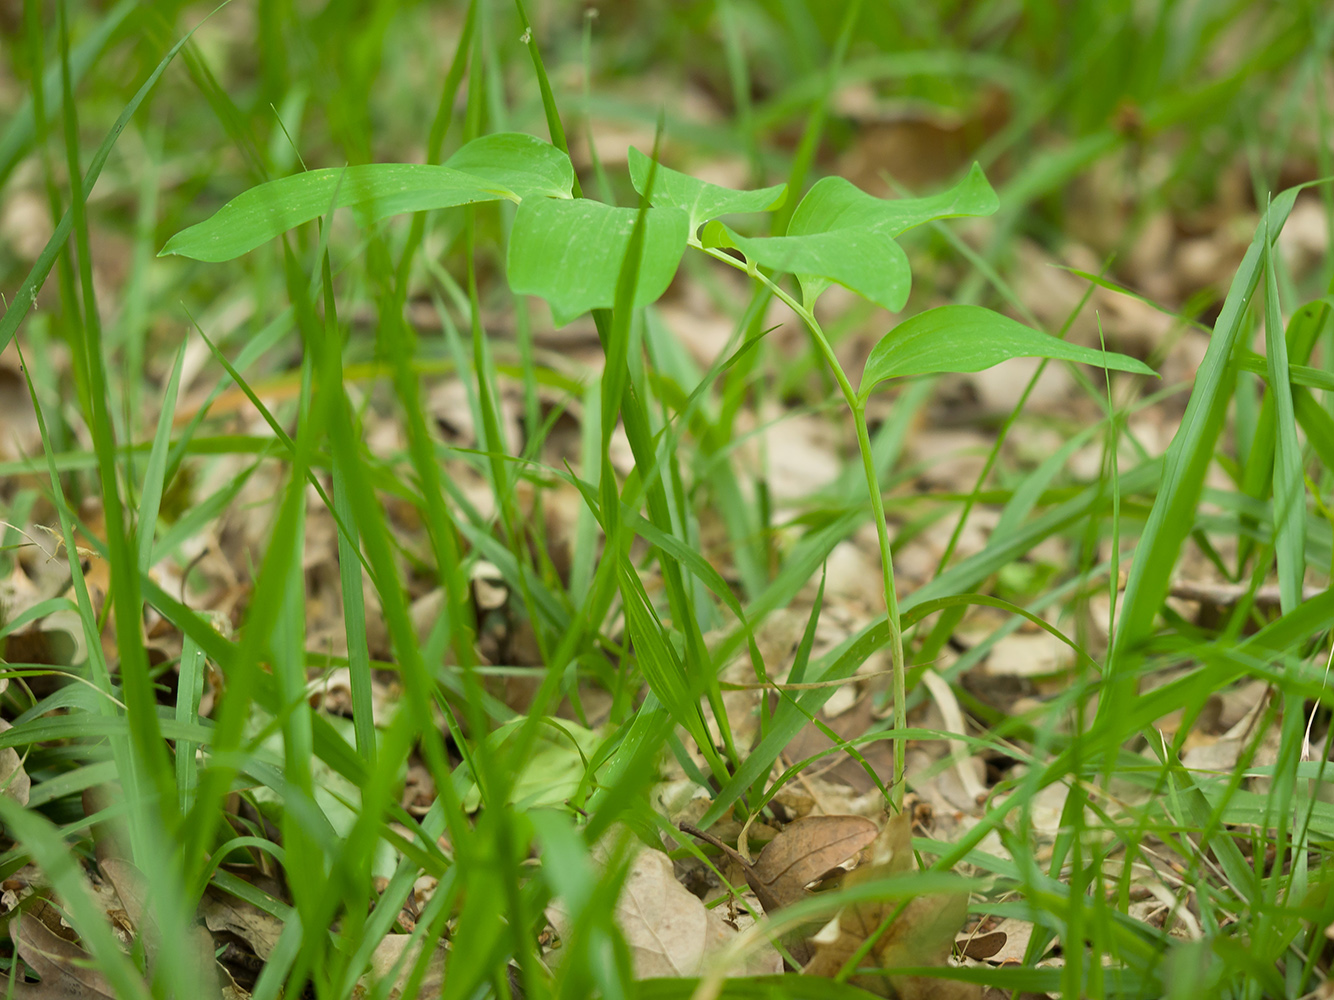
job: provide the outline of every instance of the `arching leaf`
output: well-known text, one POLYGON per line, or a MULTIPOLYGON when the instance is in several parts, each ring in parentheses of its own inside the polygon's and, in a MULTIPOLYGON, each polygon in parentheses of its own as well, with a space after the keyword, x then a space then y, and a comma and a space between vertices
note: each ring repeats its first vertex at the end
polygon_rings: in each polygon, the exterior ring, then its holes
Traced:
POLYGON ((505 199, 517 202, 530 197, 569 198, 574 174, 567 155, 533 136, 504 132, 479 138, 461 148, 445 165, 415 164, 374 164, 312 170, 259 185, 232 199, 211 217, 172 236, 158 256, 174 254, 211 262, 233 259, 299 225, 324 215, 332 208, 351 207, 370 223, 393 215, 505 199))
POLYGON ((858 395, 864 401, 875 386, 891 377, 916 374, 976 372, 1016 357, 1041 357, 1080 362, 1121 371, 1153 375, 1153 370, 1136 359, 1067 342, 1035 330, 992 310, 970 305, 952 305, 929 310, 903 322, 887 333, 872 351, 865 366, 858 395))
MULTIPOLYGON (((589 309, 610 307, 615 303, 616 285, 638 210, 614 207, 586 199, 568 200, 532 199, 524 202, 516 214, 508 252, 508 277, 515 292, 543 297, 550 305, 557 325, 563 325, 589 309)), ((687 214, 676 208, 650 208, 648 212, 634 305, 638 307, 652 303, 665 291, 674 276, 687 242, 687 214)))
MULTIPOLYGON (((750 191, 738 191, 697 179, 659 164, 656 172, 652 194, 652 203, 656 206, 674 207, 685 211, 689 218, 689 230, 693 235, 702 223, 727 214, 764 212, 778 209, 786 199, 786 185, 782 184, 750 191)), ((631 147, 628 161, 632 182, 637 192, 643 195, 651 164, 650 157, 631 147)))
POLYGON ((884 199, 873 197, 842 177, 825 177, 812 187, 795 211, 788 229, 791 236, 851 229, 866 229, 894 237, 924 223, 944 218, 991 215, 999 208, 998 198, 978 165, 974 164, 969 173, 958 185, 937 194, 918 198, 884 199))

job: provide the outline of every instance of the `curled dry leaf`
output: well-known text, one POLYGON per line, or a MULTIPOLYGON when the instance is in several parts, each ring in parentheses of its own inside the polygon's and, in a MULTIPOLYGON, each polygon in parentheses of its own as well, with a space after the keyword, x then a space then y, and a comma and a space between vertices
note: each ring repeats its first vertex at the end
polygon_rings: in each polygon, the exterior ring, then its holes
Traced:
MULTIPOLYGON (((886 969, 946 965, 957 933, 967 916, 967 894, 915 896, 903 904, 898 901, 875 901, 846 907, 813 939, 815 955, 802 972, 832 979, 872 935, 878 934, 866 962, 886 969), (881 932, 881 925, 888 919, 890 924, 881 932)), ((853 886, 914 869, 909 814, 901 813, 891 818, 871 849, 871 862, 858 868, 847 879, 844 885, 853 886)), ((873 993, 902 1000, 976 1000, 982 996, 979 985, 949 980, 892 974, 885 976, 857 976, 850 981, 873 993)))
POLYGON ((989 959, 1000 952, 1007 942, 1008 936, 1006 931, 997 931, 975 935, 961 939, 960 943, 963 954, 970 959, 979 960, 989 959))
POLYGON ((850 816, 810 816, 791 823, 764 848, 754 866, 754 875, 768 887, 780 906, 786 906, 799 900, 806 894, 806 887, 872 843, 878 835, 877 825, 866 817, 850 816))
POLYGON ((99 998, 115 998, 116 994, 110 983, 97 969, 93 957, 76 944, 60 936, 32 913, 10 923, 10 934, 20 958, 42 978, 39 990, 26 992, 47 1000, 95 1000, 99 998))
POLYGON ((217 933, 223 932, 232 934, 244 941, 260 959, 267 961, 275 948, 284 926, 281 921, 250 903, 230 896, 216 896, 208 892, 201 901, 200 913, 208 930, 217 933))
MULTIPOLYGON (((720 849, 741 869, 748 884, 769 916, 807 896, 806 886, 821 877, 875 840, 878 831, 873 821, 857 816, 816 816, 800 819, 789 825, 769 842, 753 865, 740 853, 710 834, 683 824, 682 831, 705 841, 720 849)), ((792 958, 800 964, 809 961, 812 953, 806 939, 811 928, 800 928, 781 939, 792 958)))
MULTIPOLYGON (((28 804, 31 785, 31 779, 24 769, 22 760, 16 749, 12 747, 0 748, 0 787, 3 787, 3 793, 24 807, 28 804)), ((10 722, 0 719, 0 733, 12 728, 10 722)))
MULTIPOLYGON (((671 861, 664 853, 645 849, 635 857, 616 906, 616 920, 632 955, 637 978, 699 976, 707 958, 723 950, 739 932, 718 909, 710 909, 677 880, 671 861)), ((782 973, 782 959, 771 947, 748 954, 742 966, 727 970, 729 975, 761 975, 782 973)), ((547 913, 562 938, 570 933, 568 918, 557 902, 547 913)))
MULTIPOLYGON (((390 1000, 398 1000, 421 953, 421 941, 408 948, 413 935, 405 933, 390 933, 385 936, 376 947, 371 958, 371 977, 378 982, 397 972, 394 984, 389 994, 390 1000)), ((439 942, 427 963, 427 967, 417 993, 421 997, 439 997, 443 989, 446 949, 443 942, 439 942)))
MULTIPOLYGON (((959 702, 948 682, 929 666, 922 674, 921 681, 941 712, 947 730, 962 735, 967 735, 967 728, 959 702)), ((980 761, 970 757, 967 743, 963 740, 950 740, 950 752, 959 781, 966 796, 975 805, 984 801, 988 791, 979 776, 980 761)))
MULTIPOLYGON (((161 934, 148 908, 149 886, 145 874, 129 861, 115 856, 99 857, 99 867, 116 892, 127 916, 139 936, 150 970, 156 965, 161 943, 161 934)), ((227 983, 232 977, 218 965, 214 955, 214 942, 207 928, 192 924, 178 946, 183 956, 191 965, 189 973, 197 982, 200 996, 218 997, 221 983, 227 983)), ((99 854, 103 853, 99 843, 99 854)))
POLYGON ((811 816, 792 822, 774 837, 753 864, 740 853, 711 834, 685 824, 680 825, 681 830, 718 848, 740 867, 767 914, 772 915, 778 910, 800 900, 806 893, 805 888, 875 840, 878 831, 873 821, 857 816, 811 816))

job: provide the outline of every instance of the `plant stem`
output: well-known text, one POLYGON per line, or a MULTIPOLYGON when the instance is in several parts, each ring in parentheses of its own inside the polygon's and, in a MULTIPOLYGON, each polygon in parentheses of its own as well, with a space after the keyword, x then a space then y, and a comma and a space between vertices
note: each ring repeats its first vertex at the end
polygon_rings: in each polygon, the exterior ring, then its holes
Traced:
MULTIPOLYGON (((893 685, 894 728, 901 734, 906 728, 906 672, 901 628, 893 569, 891 544, 888 535, 884 504, 875 468, 865 413, 865 402, 852 403, 852 412, 872 506, 872 512, 881 556, 893 685)), ((890 788, 891 804, 896 813, 902 810, 905 782, 906 749, 904 736, 896 735, 892 740, 894 767, 894 781, 890 788)))
MULTIPOLYGON (((884 595, 886 606, 893 689, 894 727, 899 734, 906 730, 906 676, 902 634, 893 570, 892 553, 887 527, 884 504, 875 467, 865 412, 865 403, 859 399, 812 310, 782 289, 766 275, 720 250, 704 247, 692 236, 690 243, 716 259, 740 270, 746 270, 764 284, 803 320, 833 373, 853 417, 859 450, 864 468, 882 563, 884 595)), ((905 782, 906 745, 903 735, 895 735, 892 739, 895 778, 890 789, 890 805, 896 813, 902 810, 905 782)))

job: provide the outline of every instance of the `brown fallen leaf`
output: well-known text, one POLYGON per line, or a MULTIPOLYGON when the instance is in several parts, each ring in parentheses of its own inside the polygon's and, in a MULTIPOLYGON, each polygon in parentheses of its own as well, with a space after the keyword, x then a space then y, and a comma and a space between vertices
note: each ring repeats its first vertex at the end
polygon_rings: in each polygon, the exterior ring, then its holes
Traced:
POLYGON ((247 945, 259 959, 267 961, 275 948, 283 928, 282 922, 277 918, 246 901, 227 895, 215 894, 211 890, 201 899, 200 912, 208 931, 233 934, 247 945))
MULTIPOLYGON (((31 779, 24 769, 22 759, 14 747, 6 747, 0 751, 0 788, 3 788, 3 793, 24 807, 28 804, 31 786, 31 779)), ((12 729, 12 724, 0 718, 0 732, 12 729)))
POLYGON ((99 859, 99 868, 118 896, 130 924, 140 935, 144 945, 146 957, 151 965, 155 958, 159 944, 158 935, 155 928, 149 928, 146 924, 148 888, 145 877, 131 862, 119 857, 107 856, 99 859))
MULTIPOLYGON (((421 953, 422 942, 418 941, 415 946, 409 947, 413 935, 405 933, 391 933, 386 935, 376 947, 371 956, 371 975, 375 981, 382 981, 396 972, 395 982, 389 994, 390 1000, 398 1000, 421 953)), ((426 970, 416 995, 422 997, 439 996, 443 988, 446 950, 444 942, 437 942, 437 946, 428 960, 426 970)))
POLYGON ((820 878, 873 842, 879 832, 874 822, 864 817, 848 815, 844 816, 813 816, 799 819, 785 827, 761 852, 753 868, 755 876, 765 885, 781 907, 798 901, 806 895, 806 886, 820 878))
MULTIPOLYGON (((682 823, 681 830, 718 848, 739 867, 766 914, 771 916, 807 895, 806 886, 824 875, 873 841, 877 835, 876 825, 870 820, 856 816, 817 816, 800 819, 790 824, 770 841, 754 864, 737 851, 711 834, 682 823)), ((807 963, 813 955, 806 939, 814 927, 803 927, 782 936, 782 941, 794 961, 799 964, 807 963)))
MULTIPOLYGON (((108 855, 99 857, 99 867, 116 892, 128 918, 138 935, 150 970, 156 966, 161 944, 161 934, 148 909, 149 885, 145 874, 131 862, 123 858, 108 855)), ((187 973, 195 980, 200 997, 218 997, 220 989, 231 977, 215 960, 213 938, 205 927, 192 924, 182 930, 182 939, 176 944, 177 954, 185 961, 187 973)), ((98 854, 105 855, 105 842, 98 842, 98 854)))
MULTIPOLYGON (((813 940, 815 954, 802 973, 831 978, 877 933, 866 962, 885 969, 946 965, 955 939, 967 915, 967 894, 917 896, 906 901, 875 901, 845 907, 813 940)), ((871 849, 871 862, 854 870, 844 882, 847 887, 890 876, 914 870, 909 814, 901 813, 889 819, 871 849)), ((901 1000, 976 1000, 982 995, 979 985, 950 980, 892 974, 884 976, 856 976, 850 981, 872 993, 901 1000)))
MULTIPOLYGON (((130 860, 127 845, 129 837, 122 820, 104 820, 93 825, 95 852, 103 877, 111 886, 120 902, 122 913, 108 912, 108 916, 122 923, 126 921, 140 940, 151 977, 162 952, 162 932, 149 905, 151 890, 147 876, 130 860)), ((215 960, 213 938, 206 928, 192 923, 175 930, 176 939, 168 955, 178 964, 178 971, 188 976, 193 983, 195 995, 205 998, 218 998, 223 987, 231 978, 215 960)), ((117 792, 110 786, 93 786, 84 790, 83 801, 86 814, 93 817, 117 799, 117 792)))
MULTIPOLYGON (((699 976, 707 958, 724 951, 739 934, 720 908, 710 909, 677 880, 671 860, 660 851, 644 849, 635 856, 615 908, 616 921, 633 957, 636 978, 699 976)), ((782 960, 774 949, 766 946, 749 951, 731 975, 775 975, 782 971, 782 960)), ((548 917, 563 939, 572 932, 569 917, 557 899, 548 909, 548 917)))
POLYGON ((680 824, 681 831, 702 840, 723 851, 739 867, 768 915, 805 897, 807 886, 874 841, 878 832, 874 822, 859 816, 811 816, 792 822, 773 838, 753 864, 743 855, 711 834, 686 824, 680 824))
POLYGON ((1006 932, 1000 930, 987 933, 974 935, 961 941, 963 955, 971 959, 981 960, 990 958, 1000 952, 1007 942, 1008 938, 1006 932))
POLYGON ((10 936, 19 955, 42 979, 40 996, 52 1000, 114 1000, 116 994, 110 983, 97 969, 93 957, 77 945, 57 934, 32 912, 10 924, 10 936))

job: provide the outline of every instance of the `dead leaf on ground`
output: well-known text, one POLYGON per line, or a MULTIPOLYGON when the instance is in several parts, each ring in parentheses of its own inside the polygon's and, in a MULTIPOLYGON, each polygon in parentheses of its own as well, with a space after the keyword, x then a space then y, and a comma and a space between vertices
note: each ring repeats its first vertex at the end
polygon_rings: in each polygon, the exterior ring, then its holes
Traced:
MULTIPOLYGON (((999 947, 988 956, 974 955, 971 947, 964 951, 971 958, 985 958, 990 964, 997 965, 1020 963, 1024 961, 1034 929, 1033 923, 1012 918, 1005 918, 987 935, 979 935, 974 941, 997 934, 1002 934, 1004 938, 999 947)), ((1058 940, 1052 938, 1044 949, 1044 953, 1054 947, 1058 940)))
MULTIPOLYGON (((636 978, 686 977, 699 975, 707 958, 722 951, 739 933, 719 909, 710 909, 677 880, 671 860, 659 851, 644 849, 635 857, 616 906, 616 920, 633 958, 636 978)), ((743 964, 729 971, 733 975, 755 975, 776 974, 783 972, 781 956, 769 946, 748 954, 743 964)), ((570 933, 569 918, 557 903, 548 909, 548 916, 563 938, 570 933)))
POLYGON ((806 896, 806 887, 872 842, 877 834, 876 825, 870 820, 856 816, 810 816, 793 822, 771 840, 754 863, 741 853, 714 835, 686 824, 679 825, 682 831, 719 849, 742 870, 748 884, 769 916, 806 896))
POLYGON ((860 816, 811 816, 793 822, 777 835, 762 851, 754 866, 754 874, 769 890, 782 907, 798 901, 806 895, 806 887, 873 842, 878 834, 876 823, 860 816))
MULTIPOLYGON (((24 768, 22 759, 15 748, 7 747, 0 750, 0 788, 4 788, 2 792, 23 807, 28 804, 31 787, 31 779, 24 768)), ((14 727, 7 721, 0 719, 0 734, 14 727)))
POLYGON ((633 956, 637 976, 644 978, 659 976, 690 976, 698 973, 703 960, 709 920, 705 905, 677 881, 670 861, 665 855, 655 851, 643 851, 635 858, 617 906, 619 923, 633 956))
MULTIPOLYGON (((962 893, 947 895, 936 894, 913 897, 904 904, 894 901, 877 901, 845 907, 814 939, 815 955, 802 972, 833 979, 849 959, 890 919, 889 925, 873 944, 867 961, 885 969, 946 965, 956 936, 967 915, 968 896, 962 893)), ((914 870, 909 814, 903 812, 891 818, 872 847, 872 862, 853 871, 844 885, 865 884, 884 877, 914 870)), ((885 976, 857 976, 850 981, 871 992, 904 1000, 974 1000, 982 995, 979 985, 950 980, 892 974, 885 976)))
POLYGON ((32 912, 10 923, 10 936, 19 955, 42 979, 40 991, 33 995, 54 1000, 91 1000, 98 998, 115 998, 116 994, 108 980, 97 969, 94 959, 79 946, 56 933, 32 912))
POLYGON ((872 87, 863 83, 843 86, 835 97, 836 108, 856 124, 857 143, 841 159, 838 172, 866 190, 877 194, 892 195, 884 175, 913 189, 929 186, 965 167, 978 148, 1005 125, 1011 115, 1010 94, 997 87, 984 88, 970 107, 954 108, 922 102, 891 101, 877 95, 872 87))
POLYGON ((1003 931, 995 931, 987 933, 968 936, 958 942, 965 957, 976 960, 988 959, 1000 952, 1007 942, 1007 934, 1003 931))
MULTIPOLYGON (((371 958, 371 975, 376 982, 386 979, 397 970, 395 981, 389 995, 390 1000, 400 997, 421 953, 422 941, 409 948, 413 935, 406 933, 390 933, 385 936, 376 947, 371 958)), ((424 997, 439 996, 443 990, 446 947, 443 942, 439 942, 427 962, 425 974, 419 986, 417 995, 424 997)))
POLYGON ((1005 636, 995 643, 987 657, 983 671, 987 677, 1006 677, 1029 678, 1051 675, 1068 668, 1073 664, 1074 654, 1068 645, 1044 630, 1035 634, 1018 633, 1005 636))
POLYGON ((228 896, 224 898, 207 893, 201 901, 200 912, 209 931, 216 933, 230 933, 245 942, 260 959, 267 961, 275 948, 283 928, 281 921, 250 903, 228 896))
MULTIPOLYGON (((741 853, 711 834, 681 823, 680 830, 717 847, 741 870, 748 885, 755 894, 766 914, 771 916, 808 895, 806 887, 870 844, 878 834, 876 824, 860 816, 843 815, 839 816, 810 816, 795 821, 774 837, 753 864, 741 853)), ((812 953, 807 939, 814 928, 804 927, 784 935, 782 941, 794 962, 803 964, 810 960, 812 953)))

